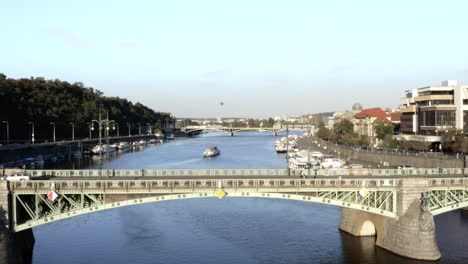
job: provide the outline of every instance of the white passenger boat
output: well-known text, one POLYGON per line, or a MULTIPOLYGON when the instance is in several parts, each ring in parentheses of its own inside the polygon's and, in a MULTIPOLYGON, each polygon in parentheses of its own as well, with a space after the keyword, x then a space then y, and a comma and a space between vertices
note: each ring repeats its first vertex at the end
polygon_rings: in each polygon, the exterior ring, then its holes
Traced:
POLYGON ((125 149, 130 148, 130 143, 126 142, 120 142, 118 145, 118 149, 125 149))
POLYGON ((206 157, 211 157, 215 156, 220 155, 220 150, 215 146, 211 146, 209 147, 204 151, 203 156, 206 157))
POLYGON ((109 145, 104 144, 102 145, 97 145, 92 148, 91 151, 94 154, 102 154, 111 152, 116 151, 116 148, 109 145))
POLYGON ((323 160, 320 165, 323 169, 332 169, 343 168, 344 164, 345 165, 343 161, 336 159, 331 158, 327 158, 323 160))
POLYGON ((147 142, 144 140, 140 140, 139 143, 140 147, 141 146, 147 145, 147 142))

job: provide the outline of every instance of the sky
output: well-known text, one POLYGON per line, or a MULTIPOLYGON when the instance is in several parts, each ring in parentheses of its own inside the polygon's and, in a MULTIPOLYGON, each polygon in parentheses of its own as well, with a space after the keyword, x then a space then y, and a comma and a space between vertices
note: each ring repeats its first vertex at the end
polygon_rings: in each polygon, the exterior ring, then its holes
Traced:
POLYGON ((405 90, 439 84, 444 80, 458 80, 462 84, 468 84, 468 20, 466 15, 468 1, 437 0, 347 1, 328 0, 324 1, 227 0, 103 1, 88 0, 72 1, 51 1, 0 0, 0 72, 12 78, 37 77, 83 83, 101 91, 107 96, 116 96, 143 103, 157 111, 169 112, 178 117, 244 117, 263 118, 275 116, 349 110, 354 102, 360 102, 365 108, 380 107, 397 107, 405 90))

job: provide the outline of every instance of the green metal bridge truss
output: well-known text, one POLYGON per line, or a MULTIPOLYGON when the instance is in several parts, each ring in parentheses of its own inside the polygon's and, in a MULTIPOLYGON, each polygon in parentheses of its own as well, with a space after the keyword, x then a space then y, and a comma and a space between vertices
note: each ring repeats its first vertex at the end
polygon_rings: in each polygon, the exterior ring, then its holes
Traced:
POLYGON ((171 200, 198 198, 217 197, 217 191, 221 190, 226 197, 247 197, 270 198, 298 200, 309 202, 322 203, 358 209, 391 217, 396 217, 396 187, 397 182, 392 179, 381 179, 377 180, 365 179, 320 179, 322 180, 281 178, 273 179, 234 179, 184 179, 130 180, 87 180, 73 179, 38 181, 26 181, 10 182, 10 188, 12 195, 12 225, 14 232, 66 218, 98 211, 137 204, 171 200), (53 190, 60 195, 52 202, 46 195, 53 190), (361 195, 362 186, 366 186, 366 195, 361 195))
MULTIPOLYGON (((360 210, 392 218, 397 218, 396 202, 401 178, 355 178, 313 179, 289 178, 280 177, 274 178, 254 178, 178 179, 143 179, 127 180, 115 178, 86 180, 85 179, 65 178, 46 180, 20 181, 10 182, 11 201, 11 230, 19 231, 67 218, 108 209, 145 203, 184 199, 216 197, 249 197, 300 200, 306 202, 321 203, 360 210), (53 202, 46 195, 53 190, 59 195, 53 202)), ((429 204, 430 211, 435 215, 468 206, 468 178, 431 178, 429 189, 431 196, 429 204)))

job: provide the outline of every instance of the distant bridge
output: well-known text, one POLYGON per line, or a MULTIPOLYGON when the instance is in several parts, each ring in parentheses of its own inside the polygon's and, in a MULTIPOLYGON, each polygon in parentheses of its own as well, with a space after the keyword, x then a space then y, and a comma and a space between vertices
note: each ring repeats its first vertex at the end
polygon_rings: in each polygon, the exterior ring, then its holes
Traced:
POLYGON ((217 126, 188 126, 182 129, 182 131, 188 132, 208 130, 218 131, 222 131, 227 132, 229 136, 233 136, 237 132, 261 131, 266 131, 271 132, 273 136, 277 136, 277 133, 282 132, 289 130, 295 130, 310 131, 313 127, 310 125, 287 125, 289 126, 271 127, 273 128, 261 127, 239 127, 217 126))
POLYGON ((250 197, 297 200, 307 202, 335 205, 344 208, 340 229, 357 236, 378 234, 376 244, 398 254, 412 258, 423 259, 439 259, 440 255, 435 238, 435 227, 433 216, 468 206, 468 169, 435 169, 349 169, 315 170, 257 169, 188 169, 120 170, 28 170, 36 179, 29 181, 0 181, 0 205, 10 218, 6 225, 15 232, 67 218, 109 209, 138 204, 174 200, 215 197, 250 197), (53 200, 48 197, 52 190, 59 196, 53 200))

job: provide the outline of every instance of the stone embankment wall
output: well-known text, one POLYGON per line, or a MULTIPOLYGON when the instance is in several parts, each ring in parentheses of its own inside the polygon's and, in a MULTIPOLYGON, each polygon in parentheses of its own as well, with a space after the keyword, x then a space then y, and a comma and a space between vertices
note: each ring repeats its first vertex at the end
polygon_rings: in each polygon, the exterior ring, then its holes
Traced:
POLYGON ((464 168, 466 163, 466 157, 461 155, 452 157, 441 155, 436 155, 439 153, 412 153, 388 152, 373 150, 368 150, 339 145, 332 142, 326 141, 316 138, 309 138, 301 139, 298 143, 303 148, 309 147, 323 149, 330 153, 348 157, 352 159, 377 163, 386 162, 391 166, 398 166, 402 165, 423 168, 435 168, 439 167, 452 168, 464 168))

